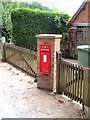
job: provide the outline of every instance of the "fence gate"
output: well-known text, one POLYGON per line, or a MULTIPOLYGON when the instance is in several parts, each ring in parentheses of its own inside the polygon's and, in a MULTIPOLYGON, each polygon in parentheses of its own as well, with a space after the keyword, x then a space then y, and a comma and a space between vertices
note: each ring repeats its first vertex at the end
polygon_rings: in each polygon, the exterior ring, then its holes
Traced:
POLYGON ((57 60, 58 58, 57 63, 57 84, 56 89, 57 87, 57 92, 61 94, 63 93, 67 96, 73 100, 78 101, 76 102, 80 101, 80 103, 83 103, 83 80, 84 82, 83 77, 84 71, 83 67, 78 66, 70 63, 70 62, 65 61, 65 59, 61 58, 60 54, 57 54, 57 60))
POLYGON ((37 54, 33 51, 23 48, 22 48, 18 46, 12 45, 14 44, 5 43, 5 47, 6 61, 10 63, 19 68, 28 73, 34 77, 36 78, 37 70, 37 54))

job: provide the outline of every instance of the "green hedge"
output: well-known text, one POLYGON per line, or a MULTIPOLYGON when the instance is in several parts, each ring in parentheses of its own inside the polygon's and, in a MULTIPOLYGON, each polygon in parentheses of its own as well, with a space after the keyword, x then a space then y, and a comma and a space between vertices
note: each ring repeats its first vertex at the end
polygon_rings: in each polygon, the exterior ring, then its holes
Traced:
POLYGON ((12 10, 11 14, 12 26, 12 39, 15 44, 22 47, 32 49, 30 50, 35 50, 36 52, 37 48, 37 41, 35 37, 36 34, 48 34, 52 33, 53 34, 57 33, 57 29, 55 25, 54 20, 56 14, 60 14, 59 13, 51 12, 36 10, 33 10, 25 8, 18 8, 13 10, 12 10))

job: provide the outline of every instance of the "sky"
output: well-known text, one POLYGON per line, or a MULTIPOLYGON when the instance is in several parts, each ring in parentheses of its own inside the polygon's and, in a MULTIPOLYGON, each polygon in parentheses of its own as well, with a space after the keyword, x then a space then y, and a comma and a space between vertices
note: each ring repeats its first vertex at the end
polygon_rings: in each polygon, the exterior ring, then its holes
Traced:
POLYGON ((50 8, 56 8, 60 11, 67 13, 70 15, 73 15, 77 10, 80 6, 84 0, 18 0, 22 2, 24 1, 29 2, 35 2, 35 1, 39 2, 44 6, 46 6, 50 8))

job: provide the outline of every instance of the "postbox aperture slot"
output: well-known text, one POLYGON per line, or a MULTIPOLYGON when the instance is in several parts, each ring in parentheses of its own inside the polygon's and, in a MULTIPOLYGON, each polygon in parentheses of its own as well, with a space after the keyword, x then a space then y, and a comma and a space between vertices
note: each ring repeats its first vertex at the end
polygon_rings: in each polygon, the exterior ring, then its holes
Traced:
POLYGON ((43 55, 43 62, 47 62, 47 55, 43 55))

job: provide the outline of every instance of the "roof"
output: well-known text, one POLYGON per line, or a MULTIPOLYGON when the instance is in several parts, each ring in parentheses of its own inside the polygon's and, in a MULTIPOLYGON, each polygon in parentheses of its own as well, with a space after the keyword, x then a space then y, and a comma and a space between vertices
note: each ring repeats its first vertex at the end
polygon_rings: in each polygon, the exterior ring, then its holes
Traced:
POLYGON ((85 9, 85 5, 88 4, 86 3, 90 1, 90 0, 84 0, 80 7, 79 8, 71 19, 68 23, 68 26, 70 26, 75 20, 82 10, 85 9))

